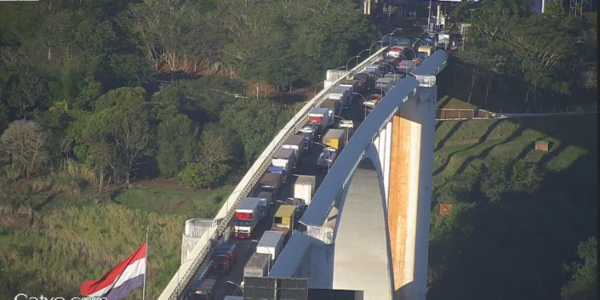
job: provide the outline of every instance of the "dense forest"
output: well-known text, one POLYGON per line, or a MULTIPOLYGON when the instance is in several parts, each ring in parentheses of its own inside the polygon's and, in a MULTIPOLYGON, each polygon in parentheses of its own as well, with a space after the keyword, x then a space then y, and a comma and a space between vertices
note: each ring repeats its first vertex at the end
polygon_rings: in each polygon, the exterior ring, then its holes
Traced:
MULTIPOLYGON (((25 3, 3 2, 0 6, 0 252, 0 299, 11 299, 18 293, 76 295, 83 280, 101 277, 107 268, 143 242, 145 225, 151 224, 148 299, 155 299, 180 266, 181 230, 186 216, 209 217, 223 200, 220 194, 204 202, 195 197, 235 184, 283 124, 292 116, 303 99, 283 100, 290 91, 313 90, 327 69, 335 69, 383 35, 374 20, 363 16, 359 6, 348 0, 99 0, 95 1, 45 0, 25 3), (115 190, 134 190, 137 180, 163 177, 179 185, 167 191, 170 197, 180 190, 190 190, 198 211, 181 213, 164 212, 162 203, 144 201, 154 190, 127 199, 138 204, 132 209, 115 190)), ((530 122, 511 121, 476 123, 457 138, 467 158, 456 172, 435 170, 430 241, 428 299, 501 299, 580 300, 597 299, 597 155, 596 118, 588 116, 530 122), (555 139, 558 149, 531 159, 527 129, 540 133, 535 137, 555 139), (488 146, 486 138, 476 137, 473 145, 466 144, 472 134, 489 126, 489 133, 507 129, 491 139, 516 139, 488 146), (515 147, 527 144, 518 150, 512 148, 488 159, 494 147, 515 147), (448 215, 437 215, 441 203, 454 207, 448 215)), ((594 105, 597 94, 597 14, 585 11, 573 17, 567 13, 568 1, 550 1, 546 15, 533 15, 528 1, 514 0, 485 1, 460 3, 452 17, 470 24, 464 43, 441 77, 470 89, 466 102, 482 97, 484 105, 504 94, 505 106, 534 102, 594 105)), ((451 162, 456 149, 441 142, 435 154, 451 162)), ((436 139, 446 140, 441 129, 436 132, 436 139)), ((449 131, 455 131, 466 123, 455 123, 449 131)), ((138 290, 129 299, 142 298, 138 290)))
MULTIPOLYGON (((528 118, 490 121, 438 122, 436 136, 442 143, 436 148, 437 166, 434 176, 433 206, 430 238, 428 299, 541 299, 586 300, 597 299, 597 115, 567 117, 528 118), (553 142, 551 152, 543 154, 533 149, 534 141, 549 139, 553 142), (447 215, 440 213, 441 205, 451 206, 451 212, 447 215), (447 142, 457 135, 457 141, 447 142)), ((507 112, 527 102, 551 106, 561 104, 597 107, 597 12, 578 11, 574 16, 568 14, 569 1, 550 1, 544 14, 533 14, 528 1, 503 0, 497 1, 462 2, 453 13, 455 18, 469 24, 465 37, 464 49, 452 57, 452 70, 443 76, 456 74, 469 91, 463 101, 476 103, 488 109, 499 108, 507 112), (506 103, 490 103, 492 98, 503 99, 506 103)))
POLYGON ((129 184, 132 177, 160 176, 171 177, 179 175, 183 184, 196 187, 223 184, 228 175, 243 172, 244 168, 233 167, 250 164, 281 125, 288 119, 291 105, 282 105, 264 97, 240 99, 233 95, 244 95, 251 83, 266 83, 278 90, 288 90, 311 85, 322 79, 324 70, 344 64, 349 56, 378 36, 378 31, 347 1, 251 1, 233 0, 63 1, 51 0, 37 3, 3 3, 0 13, 0 100, 0 129, 6 162, 5 171, 13 177, 39 175, 60 171, 68 162, 93 174, 90 178, 101 192, 103 184, 129 184), (178 80, 164 91, 158 93, 155 79, 162 74, 166 78, 204 76, 201 80, 178 80))
MULTIPOLYGON (((235 183, 305 98, 284 96, 291 90, 312 90, 323 78, 325 70, 345 65, 348 58, 366 48, 381 34, 352 1, 337 0, 275 1, 221 0, 104 0, 97 1, 43 0, 38 2, 3 2, 0 6, 0 194, 0 299, 12 299, 19 291, 32 294, 76 295, 83 280, 100 277, 107 269, 98 267, 113 265, 142 240, 144 224, 153 224, 151 245, 154 255, 150 261, 148 298, 155 299, 179 266, 181 227, 185 216, 210 217, 223 199, 226 188, 202 203, 199 198, 211 192, 188 193, 185 200, 198 202, 199 211, 185 211, 175 216, 159 210, 163 203, 133 204, 138 210, 118 205, 120 190, 146 178, 166 178, 188 187, 214 190, 235 183)), ((137 203, 152 196, 153 191, 136 190, 144 195, 127 198, 137 203)), ((172 188, 162 191, 164 202, 179 192, 172 188)))

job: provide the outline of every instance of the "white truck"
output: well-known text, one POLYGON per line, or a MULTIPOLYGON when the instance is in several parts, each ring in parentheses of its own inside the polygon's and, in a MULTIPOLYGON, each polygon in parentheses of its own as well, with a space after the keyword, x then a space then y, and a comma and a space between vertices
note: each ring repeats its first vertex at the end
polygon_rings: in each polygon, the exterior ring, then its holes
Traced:
POLYGON ((266 254, 254 253, 244 268, 244 277, 267 277, 270 267, 270 255, 266 254))
POLYGON ((339 100, 340 102, 340 107, 347 109, 350 104, 351 104, 353 96, 352 91, 352 87, 348 86, 339 86, 335 88, 329 93, 328 99, 332 99, 339 100))
POLYGON ((316 190, 315 189, 316 180, 315 176, 309 175, 299 175, 296 180, 294 187, 294 198, 298 199, 302 199, 304 201, 305 205, 309 205, 316 190))
POLYGON ((237 239, 247 239, 251 238, 252 233, 259 221, 267 215, 270 204, 267 199, 263 199, 255 197, 247 197, 242 200, 235 212, 236 216, 236 219, 234 223, 234 234, 237 239))
POLYGON ((271 264, 272 265, 278 257, 283 247, 284 236, 282 232, 276 231, 265 231, 263 235, 257 244, 256 253, 262 254, 266 254, 270 256, 271 264))
POLYGON ((296 162, 296 155, 294 149, 288 149, 280 148, 273 156, 271 165, 277 167, 283 168, 286 172, 286 177, 289 177, 292 173, 292 169, 296 167, 297 163, 296 162))
POLYGON ((330 126, 334 123, 333 112, 332 112, 327 108, 321 107, 317 107, 312 110, 309 114, 309 122, 311 122, 322 127, 320 128, 323 130, 330 126))
POLYGON ((305 151, 305 139, 303 135, 292 135, 286 139, 282 146, 283 149, 290 149, 294 150, 294 153, 296 157, 296 164, 300 163, 302 159, 303 155, 305 151))

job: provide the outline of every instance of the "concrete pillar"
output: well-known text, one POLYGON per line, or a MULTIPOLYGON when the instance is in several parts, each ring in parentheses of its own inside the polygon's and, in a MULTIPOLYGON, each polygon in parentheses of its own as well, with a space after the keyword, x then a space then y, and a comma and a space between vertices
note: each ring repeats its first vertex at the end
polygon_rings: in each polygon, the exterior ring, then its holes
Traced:
POLYGON ((437 87, 433 84, 428 86, 421 86, 413 99, 409 100, 393 119, 391 165, 388 218, 394 278, 394 284, 396 288, 396 299, 409 300, 425 300, 425 296, 427 281, 427 274, 429 226, 431 202, 435 121, 435 111, 437 87))

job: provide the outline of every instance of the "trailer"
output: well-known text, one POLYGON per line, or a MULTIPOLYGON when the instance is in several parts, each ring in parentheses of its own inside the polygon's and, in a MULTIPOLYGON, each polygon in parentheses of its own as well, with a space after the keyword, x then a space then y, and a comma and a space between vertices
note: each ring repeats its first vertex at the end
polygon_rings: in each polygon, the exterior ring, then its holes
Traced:
POLYGON ((270 267, 270 255, 266 254, 254 253, 244 268, 244 277, 267 277, 270 267))
POLYGON ((317 125, 320 125, 323 130, 333 124, 333 117, 331 117, 330 109, 322 107, 317 107, 312 110, 309 114, 309 122, 311 122, 317 125))
POLYGON ((296 167, 297 164, 295 150, 291 149, 280 148, 273 156, 271 165, 273 166, 282 168, 286 170, 288 177, 292 173, 291 170, 296 167))
POLYGON ((249 239, 259 221, 264 218, 267 214, 270 203, 267 201, 254 197, 246 197, 241 202, 235 212, 236 219, 234 223, 234 234, 237 239, 249 239))
POLYGON ((300 135, 293 135, 289 137, 288 137, 281 147, 284 149, 291 149, 293 150, 296 157, 296 165, 301 162, 303 156, 305 152, 305 140, 304 136, 300 135))
POLYGON ((261 238, 257 244, 256 253, 269 255, 271 260, 271 266, 278 257, 283 247, 283 243, 284 237, 283 233, 275 231, 266 231, 261 238))
POLYGON ((268 192, 272 193, 273 197, 277 197, 279 194, 282 183, 283 176, 280 174, 269 173, 265 173, 260 180, 258 186, 258 192, 268 192))
POLYGON ((309 175, 299 175, 296 180, 294 184, 294 198, 301 199, 304 201, 305 205, 310 205, 313 196, 316 190, 315 188, 316 180, 315 176, 309 175))
POLYGON ((341 129, 333 129, 333 128, 328 130, 326 134, 323 137, 323 144, 334 148, 339 152, 342 150, 345 145, 347 137, 347 133, 345 130, 341 129))

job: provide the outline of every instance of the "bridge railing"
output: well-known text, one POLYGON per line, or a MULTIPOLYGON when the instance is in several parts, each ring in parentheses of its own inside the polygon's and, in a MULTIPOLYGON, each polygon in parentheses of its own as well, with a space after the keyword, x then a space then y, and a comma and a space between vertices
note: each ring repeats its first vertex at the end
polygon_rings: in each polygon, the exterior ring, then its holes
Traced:
MULTIPOLYGON (((215 240, 222 235, 235 215, 235 209, 239 204, 254 188, 256 184, 270 165, 272 157, 275 153, 288 137, 296 133, 299 127, 303 126, 308 121, 308 115, 312 109, 319 106, 327 97, 330 91, 339 86, 341 81, 360 72, 367 66, 383 58, 383 54, 388 48, 384 47, 346 73, 346 76, 340 78, 333 82, 331 86, 321 91, 302 108, 278 133, 255 161, 249 170, 244 176, 218 212, 214 220, 219 224, 216 228, 207 230, 204 234, 207 238, 202 238, 190 253, 190 257, 196 257, 190 264, 183 262, 177 272, 160 295, 159 300, 173 300, 181 293, 190 282, 193 277, 195 272, 206 258, 212 247, 211 240, 215 240), (184 274, 181 278, 176 274, 184 274)), ((207 274, 204 269, 203 274, 207 274)))

